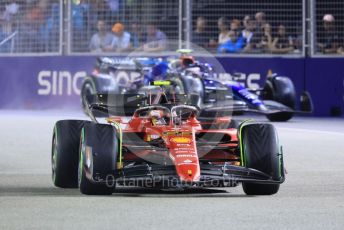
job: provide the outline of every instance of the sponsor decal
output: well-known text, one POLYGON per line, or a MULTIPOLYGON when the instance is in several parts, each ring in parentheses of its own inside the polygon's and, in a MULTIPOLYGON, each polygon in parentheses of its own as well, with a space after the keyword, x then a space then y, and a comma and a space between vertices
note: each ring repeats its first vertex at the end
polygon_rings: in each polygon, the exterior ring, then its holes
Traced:
POLYGON ((177 147, 191 147, 191 145, 189 144, 179 144, 181 143, 177 144, 176 143, 177 147))
POLYGON ((182 157, 187 158, 192 158, 197 156, 190 154, 180 154, 175 156, 178 158, 182 157))
POLYGON ((192 151, 195 149, 191 148, 178 148, 175 150, 180 151, 192 151))
POLYGON ((185 162, 183 163, 192 163, 192 161, 188 159, 183 161, 185 162))
POLYGON ((58 96, 65 95, 80 95, 80 89, 81 83, 83 78, 86 77, 87 73, 83 71, 77 72, 74 74, 68 71, 57 71, 43 70, 38 73, 38 83, 39 87, 37 93, 44 96, 51 95, 60 95, 58 96))
POLYGON ((129 87, 131 88, 135 82, 140 82, 143 80, 143 76, 140 72, 132 71, 117 71, 113 72, 110 72, 110 74, 115 80, 118 85, 122 87, 129 87))
POLYGON ((182 144, 189 144, 191 142, 191 138, 187 137, 174 137, 169 140, 175 143, 182 144))
POLYGON ((132 58, 127 58, 129 57, 123 58, 112 58, 104 57, 103 59, 102 57, 102 62, 112 65, 134 65, 135 63, 132 58))
POLYGON ((191 151, 178 151, 178 150, 174 152, 177 154, 185 154, 194 153, 194 151, 189 150, 191 151))
POLYGON ((192 132, 182 132, 176 131, 178 132, 169 131, 168 132, 164 132, 164 135, 168 135, 179 136, 183 136, 192 135, 192 132))
POLYGON ((233 74, 227 73, 221 73, 217 75, 219 80, 224 82, 227 81, 235 81, 248 88, 255 90, 260 88, 259 83, 259 82, 261 78, 261 74, 257 73, 248 73, 250 74, 242 73, 237 73, 233 74))
POLYGON ((171 85, 171 82, 169 81, 164 81, 160 80, 162 81, 154 81, 153 84, 155 86, 167 86, 171 85))

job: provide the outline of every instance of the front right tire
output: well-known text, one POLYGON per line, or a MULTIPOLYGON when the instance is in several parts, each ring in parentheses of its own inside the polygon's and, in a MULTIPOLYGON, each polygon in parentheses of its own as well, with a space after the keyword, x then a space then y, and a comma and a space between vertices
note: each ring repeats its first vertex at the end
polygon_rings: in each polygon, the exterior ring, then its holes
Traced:
MULTIPOLYGON (((244 124, 240 129, 240 137, 241 143, 240 147, 243 154, 243 166, 261 171, 262 172, 269 175, 272 180, 278 182, 283 180, 283 162, 276 130, 273 125, 262 123, 253 123, 249 124, 244 124)), ((243 182, 242 184, 244 192, 248 195, 271 195, 278 192, 280 185, 279 183, 272 184, 268 184, 248 182, 243 182)))

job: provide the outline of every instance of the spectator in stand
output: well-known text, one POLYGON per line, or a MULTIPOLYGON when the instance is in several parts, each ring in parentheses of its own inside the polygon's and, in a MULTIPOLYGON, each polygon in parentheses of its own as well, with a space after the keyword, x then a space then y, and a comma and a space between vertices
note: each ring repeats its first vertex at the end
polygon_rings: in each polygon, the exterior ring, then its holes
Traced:
POLYGON ((244 28, 242 31, 242 36, 245 40, 245 43, 249 44, 252 37, 253 37, 254 23, 252 19, 249 15, 246 15, 243 20, 243 24, 244 28))
POLYGON ((207 28, 207 20, 204 18, 206 17, 198 17, 196 23, 196 29, 193 33, 192 39, 192 43, 198 46, 206 48, 209 46, 209 42, 210 40, 209 35, 206 30, 207 28))
POLYGON ((260 42, 259 39, 260 39, 256 32, 255 31, 255 23, 252 17, 248 15, 246 15, 243 20, 244 29, 242 30, 241 35, 244 38, 245 46, 243 50, 243 52, 248 53, 256 51, 256 44, 260 42))
POLYGON ((88 36, 87 35, 86 22, 87 22, 88 10, 87 5, 84 0, 82 0, 77 4, 73 3, 72 6, 72 47, 74 52, 82 52, 87 50, 88 43, 87 39, 83 39, 88 36))
POLYGON ((260 37, 260 41, 256 44, 256 48, 261 52, 270 53, 272 52, 273 46, 272 30, 270 24, 266 23, 263 27, 262 36, 260 37))
POLYGON ((109 12, 109 18, 110 16, 109 20, 111 21, 115 21, 118 20, 119 12, 121 8, 121 1, 123 0, 106 0, 107 6, 108 4, 109 12))
POLYGON ((324 32, 318 34, 318 44, 317 44, 319 51, 325 54, 331 54, 336 53, 338 48, 339 42, 339 37, 335 30, 335 20, 334 16, 330 14, 326 14, 323 18, 323 24, 324 32))
POLYGON ((46 9, 45 12, 45 23, 42 24, 40 28, 40 36, 44 46, 46 52, 58 52, 59 48, 59 43, 60 21, 60 4, 59 0, 51 0, 48 5, 41 5, 41 7, 46 9))
POLYGON ((147 33, 145 41, 145 43, 143 46, 143 51, 150 52, 158 52, 166 50, 167 46, 167 37, 164 32, 163 32, 157 28, 156 24, 153 22, 151 22, 147 24, 147 33))
POLYGON ((301 53, 303 46, 303 35, 302 28, 303 30, 302 23, 298 23, 296 27, 296 31, 294 33, 291 37, 292 37, 293 46, 295 54, 296 53, 301 53))
POLYGON ((344 50, 343 46, 340 46, 337 51, 338 54, 343 55, 344 55, 344 50))
POLYGON ((93 35, 89 46, 91 52, 101 52, 105 51, 107 47, 110 47, 114 38, 114 35, 111 33, 107 31, 107 27, 105 21, 103 20, 98 20, 97 25, 98 32, 93 35))
POLYGON ((241 33, 239 32, 241 28, 241 24, 240 20, 237 19, 233 19, 230 24, 230 30, 235 31, 233 32, 241 33))
POLYGON ((255 16, 256 24, 256 30, 259 34, 259 32, 263 32, 264 29, 262 28, 267 24, 269 23, 266 20, 266 14, 263 12, 257 12, 255 16))
POLYGON ((15 29, 13 29, 15 19, 17 18, 20 7, 17 0, 10 0, 10 1, 6 3, 1 7, 4 7, 4 9, 0 11, 0 23, 2 26, 2 32, 7 35, 11 34, 15 29))
POLYGON ((137 22, 133 22, 130 27, 131 27, 130 34, 131 35, 130 38, 131 38, 130 43, 131 48, 136 49, 140 48, 142 41, 142 32, 140 24, 137 22))
POLYGON ((95 3, 95 10, 97 14, 97 19, 100 20, 104 20, 106 22, 110 22, 112 18, 111 17, 111 13, 110 8, 107 1, 105 0, 96 0, 95 3))
POLYGON ((27 3, 26 7, 26 11, 23 16, 22 20, 19 24, 19 30, 18 37, 16 45, 17 52, 30 52, 34 53, 39 52, 45 52, 45 39, 42 35, 41 31, 45 24, 46 23, 45 18, 45 14, 47 10, 47 5, 45 1, 35 1, 30 3, 27 3))
POLYGON ((238 37, 238 33, 233 30, 232 30, 228 32, 229 40, 218 47, 218 53, 237 53, 241 52, 245 44, 244 39, 242 36, 238 37))
POLYGON ((124 31, 124 25, 121 23, 115 23, 112 28, 112 33, 113 31, 114 35, 111 45, 108 47, 104 48, 104 51, 108 51, 123 52, 128 51, 130 47, 130 35, 128 32, 124 31))
POLYGON ((274 53, 281 54, 285 54, 290 53, 294 51, 293 42, 293 41, 292 37, 288 36, 287 35, 285 26, 281 24, 278 28, 277 35, 274 39, 273 41, 272 48, 272 52, 274 53))
POLYGON ((218 37, 218 44, 221 45, 225 43, 230 40, 230 36, 229 31, 230 31, 228 27, 229 23, 227 18, 225 17, 220 17, 218 21, 218 28, 220 32, 219 36, 218 37))

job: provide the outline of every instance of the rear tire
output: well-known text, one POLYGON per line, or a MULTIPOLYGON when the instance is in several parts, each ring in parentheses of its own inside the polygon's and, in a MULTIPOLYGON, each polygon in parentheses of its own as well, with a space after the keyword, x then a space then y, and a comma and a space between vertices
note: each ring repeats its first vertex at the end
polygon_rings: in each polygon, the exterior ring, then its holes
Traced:
POLYGON ((55 186, 63 188, 78 188, 78 153, 80 136, 81 130, 87 121, 69 120, 63 120, 56 123, 54 129, 52 141, 52 152, 51 156, 52 168, 52 179, 55 186))
MULTIPOLYGON (((296 98, 296 94, 294 86, 290 78, 285 77, 281 77, 277 76, 277 77, 268 78, 265 84, 264 89, 264 94, 263 99, 266 100, 271 100, 276 101, 285 105, 292 109, 295 109, 296 98)), ((291 112, 278 112, 280 113, 276 113, 267 115, 267 118, 271 121, 285 121, 289 120, 295 115, 291 112)))
POLYGON ((81 193, 88 195, 111 195, 115 187, 115 177, 117 165, 117 160, 119 149, 116 129, 110 125, 89 123, 83 129, 81 133, 80 152, 78 173, 79 177, 78 180, 81 193), (101 181, 94 182, 93 180, 100 180, 96 178, 101 178, 101 181), (89 154, 89 158, 85 159, 87 154, 89 154), (109 181, 110 178, 113 181, 109 181))
MULTIPOLYGON (((240 139, 241 137, 242 144, 243 158, 244 166, 246 167, 255 169, 270 175, 271 179, 277 181, 281 181, 282 177, 282 172, 283 168, 277 134, 275 129, 273 125, 269 124, 263 124, 253 123, 245 125, 241 128, 240 139)), ((242 184, 244 192, 248 195, 271 195, 277 193, 279 189, 280 184, 263 184, 248 182, 243 182, 242 184)))

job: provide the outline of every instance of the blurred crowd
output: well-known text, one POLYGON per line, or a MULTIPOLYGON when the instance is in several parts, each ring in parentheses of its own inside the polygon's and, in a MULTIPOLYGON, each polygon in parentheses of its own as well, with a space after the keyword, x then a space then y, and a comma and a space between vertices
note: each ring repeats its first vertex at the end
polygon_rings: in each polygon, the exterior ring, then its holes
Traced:
POLYGON ((107 29, 109 27, 103 19, 99 19, 97 23, 97 32, 92 35, 89 45, 89 51, 98 53, 105 52, 128 52, 132 51, 157 52, 167 50, 167 37, 165 33, 159 30, 155 22, 148 22, 145 26, 145 30, 142 29, 138 22, 133 22, 130 26, 130 32, 125 30, 125 26, 121 23, 118 22, 111 26, 111 31, 107 29))
MULTIPOLYGON (((135 50, 150 52, 169 50, 169 40, 178 36, 178 31, 174 31, 177 36, 173 37, 159 20, 148 20, 142 21, 141 18, 136 19, 129 15, 122 17, 123 7, 127 4, 126 0, 73 0, 71 7, 71 18, 70 31, 71 36, 68 40, 72 52, 92 52, 96 53, 105 52, 129 52, 135 50)), ((252 15, 246 15, 242 18, 235 18, 219 17, 215 25, 214 18, 210 19, 204 16, 199 16, 193 21, 192 41, 194 48, 201 47, 211 52, 220 54, 227 53, 257 53, 280 54, 301 53, 304 39, 301 26, 291 33, 290 25, 268 21, 265 12, 260 11, 252 15)), ((15 52, 20 53, 30 52, 34 53, 47 52, 58 52, 60 47, 61 18, 61 0, 1 0, 0 5, 0 52, 15 52)), ((343 42, 337 32, 335 17, 330 14, 325 14, 322 19, 322 24, 317 33, 316 47, 318 52, 329 54, 344 54, 343 42)))
MULTIPOLYGON (((219 18, 217 24, 219 32, 215 39, 209 31, 206 17, 198 17, 195 24, 196 29, 192 32, 192 43, 196 46, 202 47, 213 52, 222 53, 268 53, 283 54, 296 52, 300 52, 302 47, 302 37, 293 37, 288 35, 286 27, 281 23, 274 34, 270 24, 266 21, 264 12, 259 12, 253 17, 247 14, 242 21, 237 19, 229 20, 225 17, 219 18)), ((167 43, 168 39, 165 33, 157 27, 156 22, 149 22, 144 25, 137 21, 130 24, 127 30, 122 22, 118 22, 109 26, 105 17, 98 17, 97 26, 97 32, 93 34, 90 40, 89 47, 90 51, 95 52, 124 52, 134 50, 142 50, 147 52, 162 51, 168 48, 167 43)), ((84 29, 79 31, 85 31, 84 29)))
MULTIPOLYGON (((282 23, 278 23, 274 22, 274 26, 267 20, 265 12, 258 12, 254 15, 247 15, 241 20, 235 18, 231 20, 225 17, 220 17, 217 21, 217 25, 218 33, 214 36, 213 28, 209 28, 207 17, 200 16, 195 20, 194 27, 192 34, 192 40, 193 48, 201 47, 211 52, 220 54, 227 53, 285 54, 300 53, 302 52, 304 38, 302 31, 302 27, 298 28, 298 33, 289 33, 290 29, 282 23)), ((105 20, 99 20, 97 26, 98 32, 93 35, 89 47, 92 52, 122 52, 134 50, 143 50, 148 52, 161 51, 168 49, 168 38, 164 32, 158 28, 158 24, 154 22, 147 23, 144 25, 137 21, 132 23, 126 31, 122 23, 113 24, 111 29, 107 27, 105 20)), ((334 15, 329 14, 325 14, 322 19, 321 29, 317 30, 316 52, 326 54, 344 54, 343 42, 336 27, 334 15)))
POLYGON ((331 14, 325 14, 322 19, 322 25, 318 32, 317 49, 318 51, 324 54, 344 54, 343 46, 344 44, 339 32, 336 27, 335 20, 334 16, 331 14))
POLYGON ((0 3, 0 42, 6 40, 6 38, 12 37, 15 42, 13 43, 9 41, 4 43, 0 46, 0 52, 53 52, 57 52, 59 48, 60 12, 60 0, 2 0, 0 3), (15 44, 14 48, 11 44, 15 44))
POLYGON ((148 52, 162 51, 167 49, 167 35, 157 27, 157 22, 153 20, 147 21, 143 24, 140 20, 136 20, 130 17, 130 23, 122 17, 123 13, 124 5, 129 5, 125 0, 80 0, 73 3, 72 8, 72 42, 71 46, 73 52, 93 52, 97 53, 102 52, 128 52, 134 50, 142 50, 148 52))
POLYGON ((288 34, 286 26, 280 23, 276 28, 272 28, 271 24, 266 20, 266 16, 264 12, 257 12, 254 16, 246 15, 242 20, 236 19, 229 20, 227 17, 220 17, 217 22, 218 31, 218 36, 213 38, 210 32, 209 34, 208 22, 205 17, 198 17, 195 24, 196 28, 193 33, 193 43, 208 49, 215 49, 217 53, 268 53, 283 54, 296 52, 300 52, 302 45, 302 37, 293 37, 288 34))

